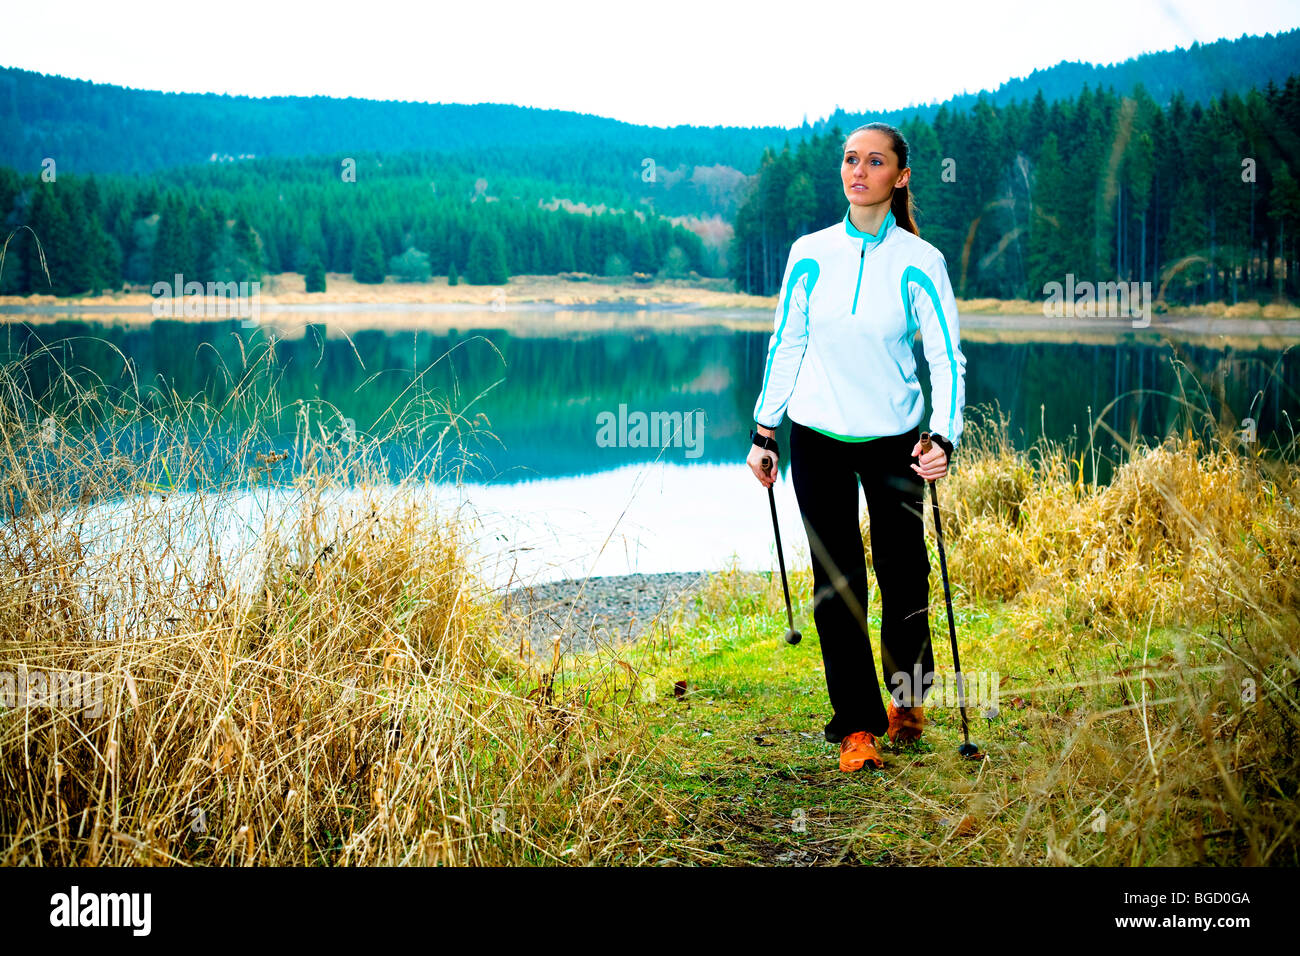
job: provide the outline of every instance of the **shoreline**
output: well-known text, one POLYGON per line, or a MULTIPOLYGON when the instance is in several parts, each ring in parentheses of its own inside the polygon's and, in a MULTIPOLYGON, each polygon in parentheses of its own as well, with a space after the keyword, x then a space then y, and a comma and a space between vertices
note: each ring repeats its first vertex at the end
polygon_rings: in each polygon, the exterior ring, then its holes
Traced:
MULTIPOLYGON (((257 288, 258 313, 399 312, 526 311, 601 311, 732 312, 760 314, 770 322, 779 297, 736 292, 730 279, 659 279, 644 283, 627 278, 592 277, 578 281, 556 276, 517 275, 500 285, 448 285, 446 277, 436 277, 426 282, 387 281, 378 285, 359 284, 347 274, 328 274, 326 292, 309 294, 303 291, 304 279, 294 272, 268 276, 257 288)), ((55 311, 71 314, 150 313, 157 300, 145 286, 134 286, 130 291, 75 297, 0 295, 0 315, 44 315, 55 311)), ((1188 320, 1209 320, 1227 322, 1300 320, 1300 304, 1214 303, 1197 306, 1174 306, 1152 317, 1152 326, 1188 320)), ((1036 317, 1051 323, 1129 324, 1128 320, 1044 316, 1041 300, 957 299, 959 316, 1036 317)), ((216 299, 178 298, 176 308, 201 302, 203 315, 163 317, 204 319, 221 313, 216 299)))
MULTIPOLYGON (((363 304, 325 303, 307 306, 267 306, 248 327, 274 330, 281 339, 305 338, 311 328, 332 339, 369 331, 443 334, 500 330, 517 337, 548 337, 616 332, 736 332, 771 333, 773 317, 767 309, 703 306, 698 303, 508 304, 494 309, 466 303, 422 304, 391 303, 363 304)), ((1300 341, 1300 321, 1289 319, 1229 318, 1210 316, 1155 316, 1148 327, 1134 328, 1130 320, 1053 318, 1030 314, 960 313, 961 341, 985 344, 1045 343, 1103 345, 1125 340, 1208 340, 1216 345, 1250 349, 1260 347, 1283 349, 1300 341)), ((147 305, 130 306, 92 305, 55 308, 0 306, 0 324, 48 325, 55 322, 78 321, 125 328, 146 328, 156 321, 189 322, 236 322, 237 317, 201 316, 155 318, 147 305)))
MULTIPOLYGON (((109 325, 139 328, 157 321, 201 322, 234 321, 246 315, 249 326, 272 329, 282 338, 306 337, 309 325, 329 338, 347 337, 362 331, 454 333, 499 329, 517 337, 547 337, 615 332, 771 332, 777 299, 732 292, 732 282, 724 279, 663 279, 647 283, 598 277, 575 282, 559 276, 515 276, 502 286, 448 285, 445 276, 423 283, 386 282, 381 285, 359 285, 347 275, 329 274, 327 293, 306 295, 300 275, 288 273, 268 277, 258 290, 254 309, 235 315, 215 299, 184 298, 172 303, 177 312, 189 305, 198 315, 154 315, 155 300, 142 285, 129 292, 75 298, 0 296, 0 325, 23 322, 35 325, 78 319, 109 325)), ((1178 306, 1153 316, 1147 327, 1134 328, 1131 320, 1045 316, 1042 303, 1022 300, 957 299, 962 340, 983 344, 1042 343, 1104 345, 1130 339, 1186 339, 1222 347, 1283 349, 1300 341, 1300 308, 1291 304, 1178 306)))
MULTIPOLYGON (((426 282, 404 282, 389 280, 376 285, 358 283, 347 274, 327 274, 327 292, 306 294, 302 276, 291 272, 265 277, 257 291, 260 312, 301 306, 308 309, 361 307, 462 308, 540 307, 569 308, 601 308, 620 306, 629 308, 670 307, 774 309, 777 296, 763 297, 733 291, 733 283, 726 279, 660 279, 642 284, 629 277, 571 280, 551 275, 518 275, 499 285, 448 284, 446 277, 436 277, 426 282)), ((156 300, 147 286, 133 286, 130 291, 62 298, 50 295, 0 296, 0 311, 64 309, 90 307, 130 310, 150 308, 156 300)))
POLYGON ((519 585, 496 592, 509 622, 502 636, 502 643, 518 652, 524 640, 533 657, 549 659, 552 652, 551 638, 558 635, 563 653, 591 652, 603 647, 619 647, 638 641, 652 632, 655 626, 668 626, 679 608, 685 609, 688 620, 694 616, 690 606, 696 593, 706 586, 716 572, 703 570, 691 572, 657 572, 571 578, 534 585, 519 585))

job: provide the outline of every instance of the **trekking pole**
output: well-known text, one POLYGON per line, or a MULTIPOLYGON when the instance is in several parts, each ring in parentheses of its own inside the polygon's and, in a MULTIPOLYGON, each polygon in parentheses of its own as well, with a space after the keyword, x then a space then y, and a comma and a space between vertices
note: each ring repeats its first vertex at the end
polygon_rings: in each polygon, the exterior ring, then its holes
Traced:
MULTIPOLYGON (((948 626, 956 676, 964 742, 959 749, 959 756, 968 759, 974 759, 981 756, 978 747, 970 742, 964 691, 964 685, 959 658, 952 605, 941 526, 940 514, 935 481, 931 479, 928 483, 930 488, 937 542, 947 613, 948 626)), ((927 431, 920 434, 922 454, 928 453, 931 449, 930 433, 927 431)))
MULTIPOLYGON (((773 489, 773 485, 768 485, 769 499, 780 568, 781 572, 789 629, 786 633, 785 640, 788 644, 797 645, 801 640, 801 633, 794 628, 790 596, 782 548, 773 489)), ((765 456, 762 460, 762 466, 765 473, 770 472, 772 467, 772 458, 765 456)))

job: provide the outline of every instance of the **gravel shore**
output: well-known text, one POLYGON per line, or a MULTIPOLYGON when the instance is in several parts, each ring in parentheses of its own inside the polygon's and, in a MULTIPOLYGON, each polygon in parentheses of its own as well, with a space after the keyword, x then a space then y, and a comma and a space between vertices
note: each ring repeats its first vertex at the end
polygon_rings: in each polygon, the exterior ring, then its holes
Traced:
POLYGON ((503 607, 512 623, 503 638, 519 648, 521 637, 526 636, 534 654, 550 657, 552 637, 560 634, 563 653, 588 652, 637 640, 656 624, 670 623, 678 607, 686 607, 687 621, 693 617, 693 597, 708 580, 709 572, 687 572, 681 573, 637 574, 565 580, 511 590, 503 598, 503 607))

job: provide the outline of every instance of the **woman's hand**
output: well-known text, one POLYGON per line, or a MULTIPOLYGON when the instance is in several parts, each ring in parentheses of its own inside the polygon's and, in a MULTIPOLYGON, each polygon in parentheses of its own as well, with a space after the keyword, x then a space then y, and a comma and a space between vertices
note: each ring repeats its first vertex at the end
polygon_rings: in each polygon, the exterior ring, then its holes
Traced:
POLYGON ((913 462, 910 466, 924 481, 932 481, 946 476, 948 461, 944 451, 937 443, 932 443, 929 453, 922 454, 922 446, 918 440, 910 455, 915 458, 919 455, 919 465, 913 462))
POLYGON ((764 488, 773 485, 776 479, 778 457, 777 453, 751 444, 747 459, 747 463, 764 488), (770 461, 770 470, 764 471, 763 464, 765 459, 770 461))

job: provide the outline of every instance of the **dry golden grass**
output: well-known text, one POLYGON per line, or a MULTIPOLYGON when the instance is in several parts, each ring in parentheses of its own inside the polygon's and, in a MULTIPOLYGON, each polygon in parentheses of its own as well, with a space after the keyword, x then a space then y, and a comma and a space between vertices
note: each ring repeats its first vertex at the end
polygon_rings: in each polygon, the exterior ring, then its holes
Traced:
POLYGON ((1279 303, 1271 303, 1263 307, 1260 312, 1260 317, 1269 319, 1276 318, 1295 318, 1300 317, 1300 307, 1290 302, 1281 302, 1279 303))
POLYGON ((1073 458, 1062 447, 1042 443, 1027 453, 1013 450, 1005 436, 1005 421, 975 416, 972 431, 945 482, 943 506, 954 574, 975 596, 1007 599, 1038 592, 1093 613, 1134 618, 1155 610, 1157 624, 1175 621, 1185 606, 1238 609, 1259 601, 1261 612, 1294 608, 1300 556, 1300 516, 1295 507, 1300 484, 1300 468, 1291 457, 1242 452, 1232 447, 1237 433, 1222 436, 1207 450, 1205 440, 1175 435, 1158 447, 1132 446, 1109 484, 1096 485, 1086 479, 1090 464, 1086 450, 1073 458))
POLYGON ((972 432, 941 491, 947 559, 959 606, 1001 600, 1013 625, 978 644, 967 667, 997 666, 1003 674, 1034 675, 1003 687, 1032 758, 1011 775, 991 767, 993 789, 981 797, 986 810, 975 816, 991 862, 1018 863, 1039 857, 1033 846, 1046 846, 1043 862, 1111 864, 1296 863, 1300 838, 1300 685, 1295 676, 1300 657, 1300 472, 1294 439, 1280 447, 1243 451, 1234 432, 1172 436, 1159 446, 1129 445, 1110 483, 1098 487, 1085 479, 1088 456, 1045 443, 1019 453, 1006 440, 1005 421, 988 412, 974 415, 972 432), (1091 812, 1099 806, 1111 817, 1110 829, 1094 827, 1091 812), (1051 676, 1033 672, 1051 662, 1051 676))
MULTIPOLYGON (((343 447, 322 421, 327 410, 277 409, 250 376, 229 409, 175 399, 159 409, 132 392, 61 378, 62 400, 44 405, 28 393, 23 364, 0 369, 0 669, 102 674, 103 712, 40 708, 0 710, 0 865, 276 865, 660 863, 726 859, 687 791, 661 786, 677 764, 634 705, 639 656, 672 653, 664 678, 699 680, 706 665, 763 700, 770 715, 804 710, 812 657, 773 657, 766 643, 785 625, 779 580, 771 576, 761 589, 722 574, 702 599, 729 612, 610 661, 522 663, 499 648, 500 607, 477 579, 456 516, 428 512, 417 497, 380 493, 377 447, 400 428, 343 447), (219 562, 221 522, 247 464, 263 492, 283 491, 294 508, 263 523, 249 579, 219 562), (218 468, 202 456, 203 440, 239 424, 235 467, 218 468), (294 420, 289 462, 267 440, 269 423, 285 412, 294 420)), ((967 438, 939 492, 965 668, 1003 673, 1002 716, 977 731, 993 759, 974 768, 946 754, 901 761, 883 794, 855 785, 833 789, 839 838, 861 858, 921 863, 1163 865, 1300 862, 1300 624, 1297 620, 1300 474, 1294 442, 1243 456, 1232 435, 1174 436, 1158 447, 1129 446, 1108 486, 1091 482, 1091 451, 1042 444, 1016 452, 997 413, 970 410, 967 438)), ((783 813, 828 798, 765 770, 733 780, 783 813)), ((417 431, 437 416, 426 398, 416 395, 394 418, 417 431)), ((944 641, 937 555, 931 605, 935 641, 944 641)), ((733 709, 748 741, 758 715, 744 698, 733 709)), ((939 712, 934 726, 955 740, 953 714, 939 712)), ((700 759, 707 739, 692 734, 687 759, 700 759)), ((810 574, 790 576, 806 607, 810 574)))
MULTIPOLYGON (((1162 314, 1169 317, 1188 318, 1204 317, 1219 318, 1276 319, 1300 319, 1300 306, 1284 299, 1265 305, 1261 305, 1254 301, 1243 301, 1230 305, 1221 301, 1192 305, 1168 305, 1160 307, 1162 314)), ((1043 310, 1043 300, 978 298, 957 300, 959 314, 969 313, 1015 315, 1041 315, 1043 310)))
POLYGON ((1015 299, 979 298, 975 299, 957 299, 959 314, 970 313, 982 313, 1020 315, 1036 315, 1042 313, 1043 305, 1042 301, 1015 299))
MULTIPOLYGON (((776 296, 764 297, 735 292, 733 282, 723 279, 659 279, 642 284, 631 279, 597 278, 583 282, 568 281, 556 275, 517 275, 499 286, 469 285, 462 279, 458 285, 450 287, 446 277, 435 277, 427 282, 399 282, 391 279, 380 285, 357 283, 349 274, 327 274, 327 292, 306 294, 303 276, 294 272, 267 276, 260 286, 260 308, 268 310, 278 305, 369 304, 405 304, 420 305, 473 304, 485 306, 547 303, 559 305, 617 305, 690 304, 708 308, 755 308, 770 310, 775 307, 776 296)), ((145 288, 134 291, 109 293, 72 299, 49 296, 0 296, 0 305, 53 306, 66 304, 144 307, 155 301, 145 288)), ((142 321, 151 321, 149 313, 142 313, 142 321)), ((207 314, 219 314, 214 304, 207 314)))
POLYGON ((261 490, 289 495, 294 506, 257 529, 255 573, 244 579, 220 562, 220 515, 231 506, 241 465, 216 472, 198 453, 200 441, 236 419, 235 410, 177 401, 160 410, 103 387, 79 387, 56 410, 27 394, 22 364, 0 369, 0 569, 0 672, 76 672, 103 676, 102 712, 46 707, 0 708, 0 865, 280 865, 640 863, 690 851, 670 836, 653 839, 673 813, 662 797, 639 786, 636 770, 647 754, 637 726, 619 716, 629 681, 617 667, 562 688, 554 659, 536 667, 511 659, 491 640, 501 629, 499 605, 475 577, 457 521, 394 493, 379 494, 378 441, 396 435, 362 436, 347 448, 298 409, 290 462, 264 451, 270 409, 247 378, 237 404, 249 416, 234 461, 247 461, 261 490), (356 491, 346 501, 336 494, 344 484, 356 491))

